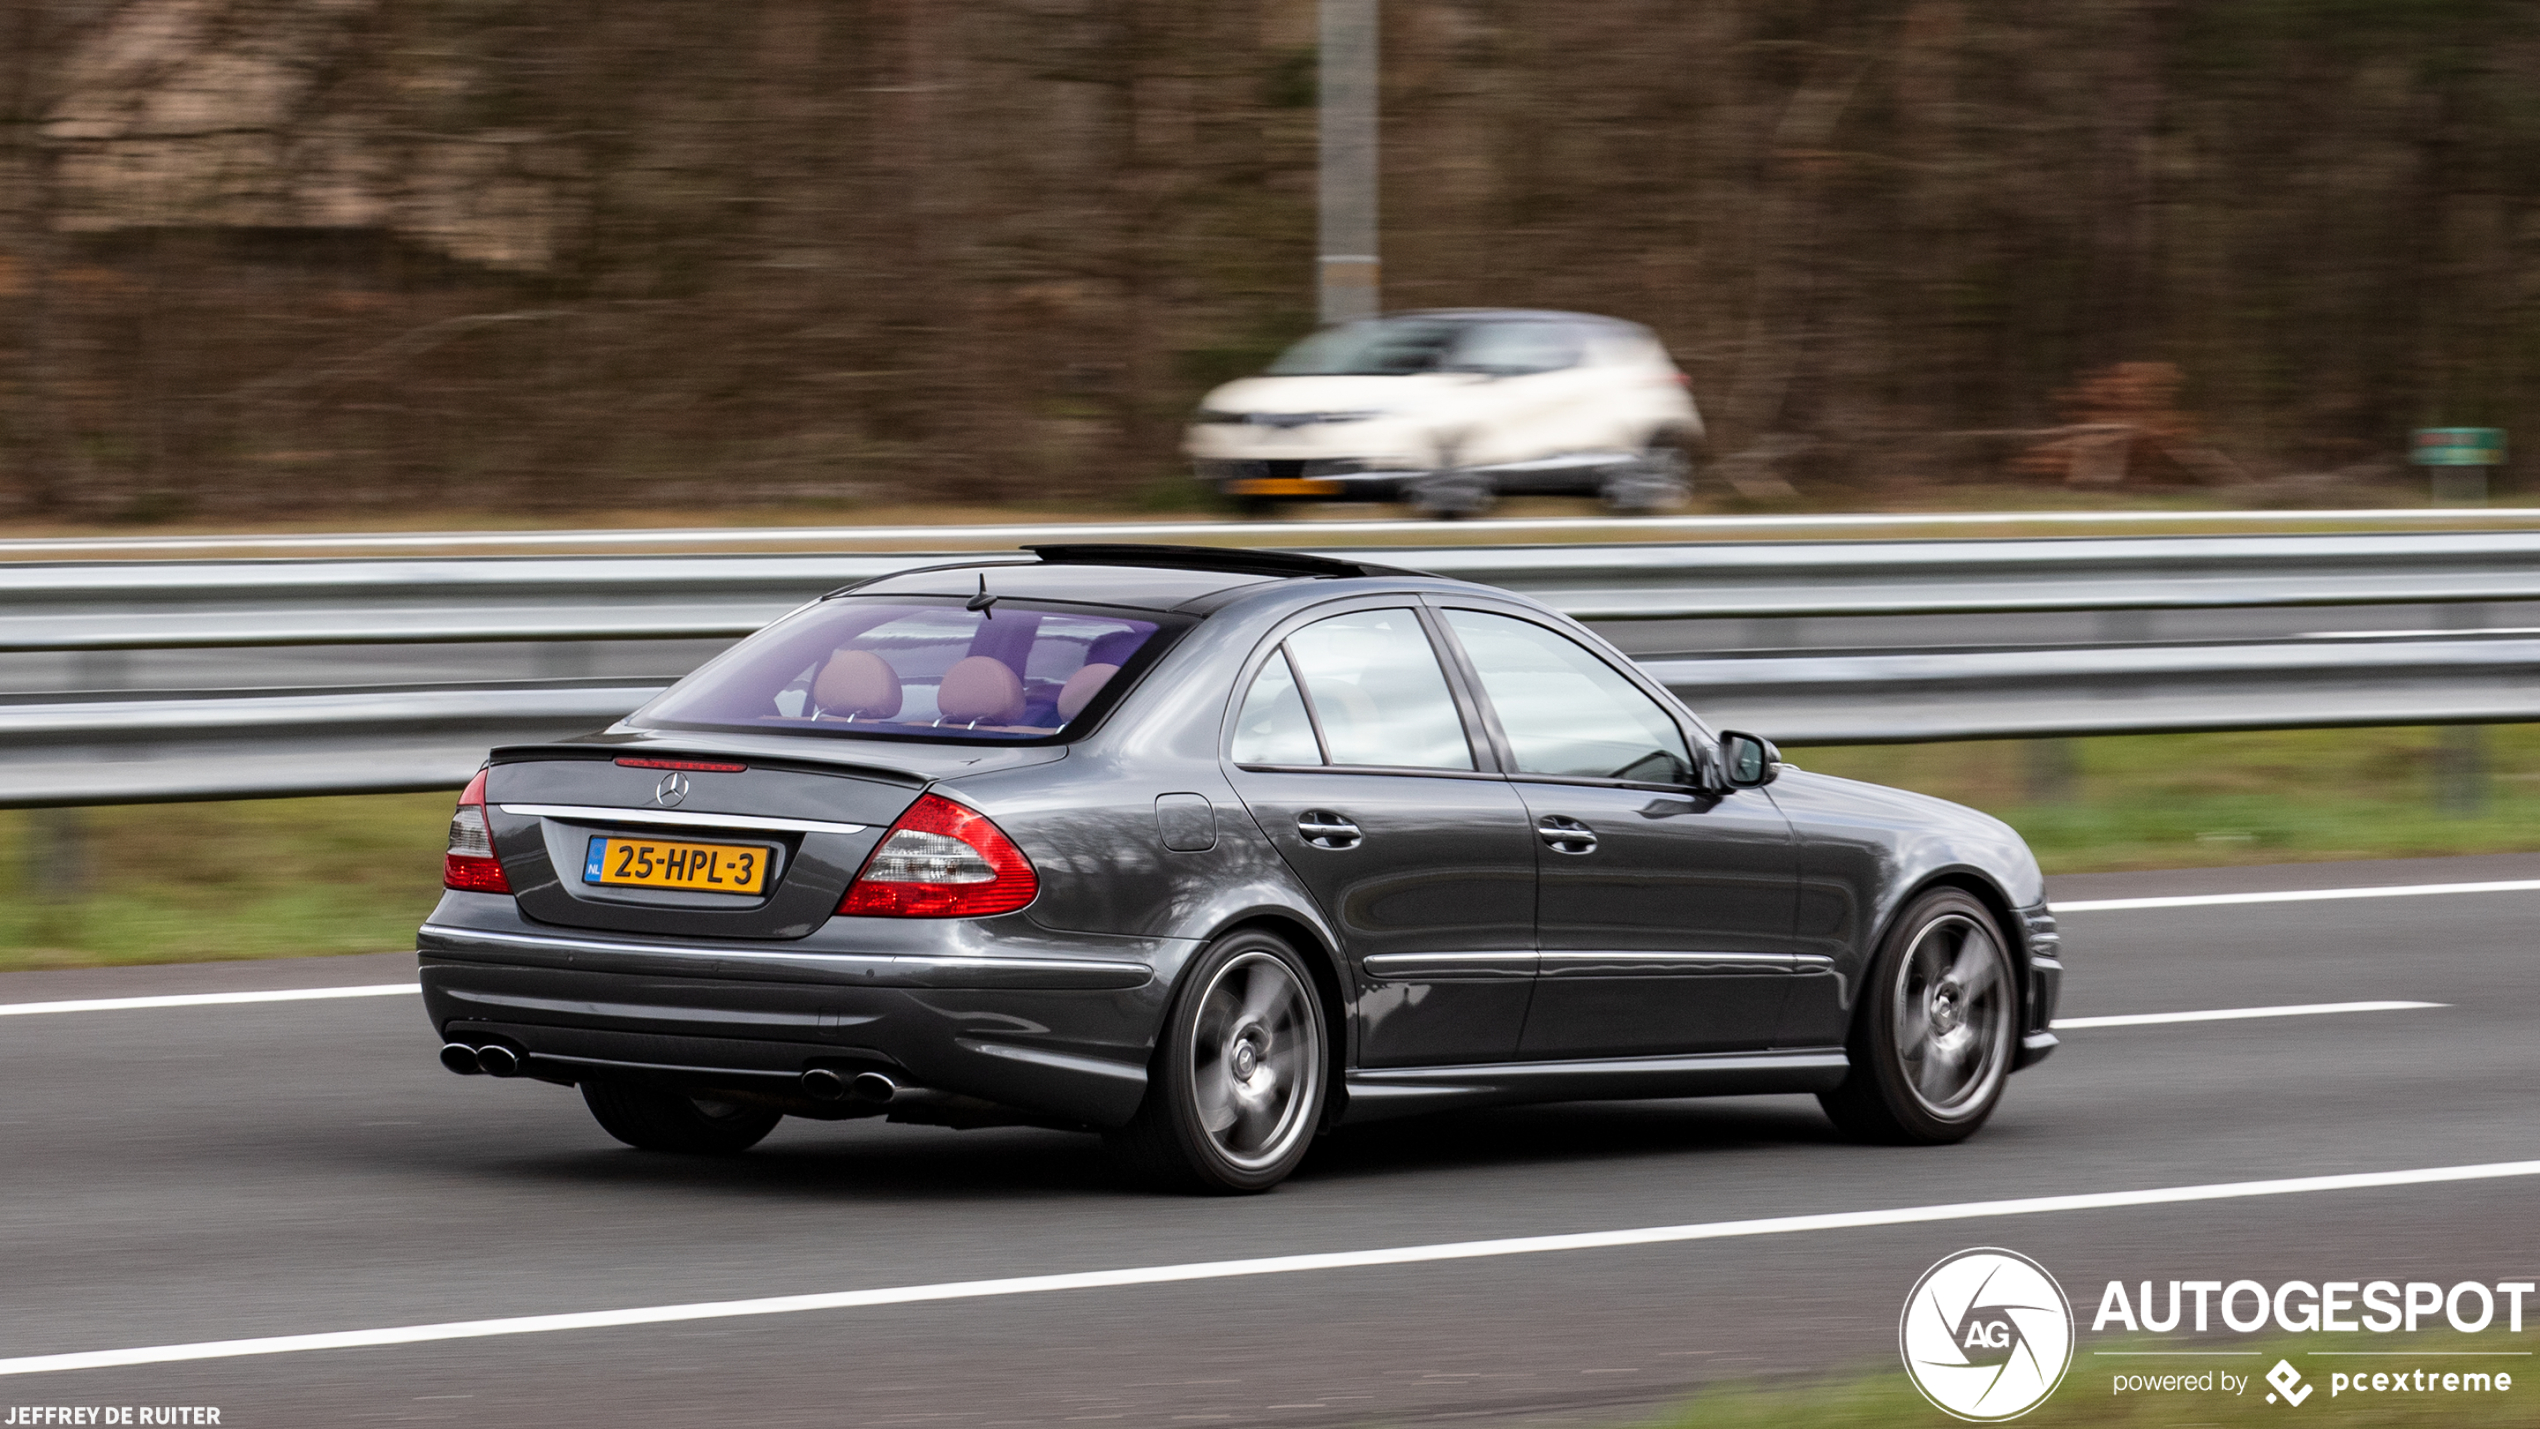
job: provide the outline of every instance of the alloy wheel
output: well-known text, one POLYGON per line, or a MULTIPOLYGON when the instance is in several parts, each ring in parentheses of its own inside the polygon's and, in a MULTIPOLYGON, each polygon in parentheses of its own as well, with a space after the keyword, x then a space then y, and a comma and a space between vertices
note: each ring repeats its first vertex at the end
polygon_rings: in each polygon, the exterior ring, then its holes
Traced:
POLYGON ((1907 1087, 1926 1113, 1947 1121, 1984 1106, 2007 1070, 2013 1015, 2013 992, 1998 938, 1975 918, 1951 911, 1924 925, 1898 964, 1892 1003, 1893 1041, 1907 1087))
POLYGON ((1276 1163, 1310 1132, 1309 1114, 1317 1104, 1323 1057, 1309 992, 1285 960, 1256 950, 1235 957, 1219 969, 1199 1000, 1191 1042, 1191 1086, 1200 1125, 1219 1155, 1237 1167, 1252 1171, 1276 1163))

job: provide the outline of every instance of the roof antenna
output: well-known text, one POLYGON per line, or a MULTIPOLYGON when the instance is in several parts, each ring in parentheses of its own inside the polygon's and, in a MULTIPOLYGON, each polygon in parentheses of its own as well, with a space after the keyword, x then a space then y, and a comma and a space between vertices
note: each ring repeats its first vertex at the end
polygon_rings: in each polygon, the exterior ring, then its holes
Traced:
POLYGON ((987 619, 993 620, 993 606, 1000 597, 988 594, 985 588, 985 571, 979 573, 979 593, 966 602, 965 608, 971 611, 984 612, 987 619))

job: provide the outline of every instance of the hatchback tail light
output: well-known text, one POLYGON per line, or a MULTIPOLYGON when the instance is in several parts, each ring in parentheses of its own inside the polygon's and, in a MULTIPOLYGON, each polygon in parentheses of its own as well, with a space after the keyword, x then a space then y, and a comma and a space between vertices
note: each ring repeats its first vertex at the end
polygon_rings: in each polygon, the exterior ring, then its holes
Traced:
POLYGON ((500 893, 513 892, 494 848, 485 807, 486 773, 481 769, 466 787, 450 823, 445 862, 445 887, 454 890, 500 893))
POLYGON ((898 917, 977 917, 1010 912, 1028 905, 1037 894, 1037 874, 1023 852, 988 818, 950 799, 927 793, 900 816, 849 887, 837 910, 842 915, 898 917))

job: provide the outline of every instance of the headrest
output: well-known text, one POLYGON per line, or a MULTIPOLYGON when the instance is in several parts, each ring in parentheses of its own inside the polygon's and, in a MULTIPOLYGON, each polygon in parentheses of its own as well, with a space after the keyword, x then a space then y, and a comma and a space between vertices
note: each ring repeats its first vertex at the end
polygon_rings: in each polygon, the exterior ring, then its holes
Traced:
POLYGON ((1013 724, 1020 721, 1025 709, 1024 687, 1018 675, 1004 663, 987 656, 968 656, 952 665, 943 677, 937 695, 938 712, 945 723, 1013 724))
POLYGON ((1095 697, 1118 671, 1119 667, 1113 664, 1087 664, 1066 681, 1057 698, 1056 710, 1061 722, 1073 720, 1095 697))
POLYGON ((1146 634, 1136 630, 1123 629, 1106 632, 1089 643, 1085 660, 1087 666, 1099 664, 1122 665, 1144 642, 1146 634))
POLYGON ((812 686, 812 702, 821 712, 834 716, 885 720, 897 717, 903 705, 902 683, 893 668, 875 652, 841 648, 831 656, 812 686))

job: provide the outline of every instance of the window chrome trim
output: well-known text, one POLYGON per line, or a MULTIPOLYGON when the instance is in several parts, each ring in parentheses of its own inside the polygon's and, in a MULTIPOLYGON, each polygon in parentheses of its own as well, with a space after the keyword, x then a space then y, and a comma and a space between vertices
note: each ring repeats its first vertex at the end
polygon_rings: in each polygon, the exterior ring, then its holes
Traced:
POLYGON ((505 813, 524 816, 684 828, 717 828, 757 831, 856 834, 868 831, 873 825, 801 819, 626 807, 504 803, 497 806, 505 813))

